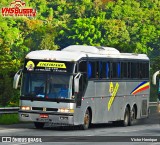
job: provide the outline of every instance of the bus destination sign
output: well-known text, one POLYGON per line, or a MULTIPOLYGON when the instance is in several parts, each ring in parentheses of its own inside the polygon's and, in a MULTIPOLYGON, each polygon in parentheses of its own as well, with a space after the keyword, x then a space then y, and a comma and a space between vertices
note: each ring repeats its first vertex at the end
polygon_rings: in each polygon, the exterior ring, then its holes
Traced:
POLYGON ((73 63, 69 62, 58 62, 54 61, 53 63, 53 61, 35 60, 27 60, 25 61, 24 70, 31 71, 45 71, 60 72, 71 72, 72 69, 73 71, 73 63))

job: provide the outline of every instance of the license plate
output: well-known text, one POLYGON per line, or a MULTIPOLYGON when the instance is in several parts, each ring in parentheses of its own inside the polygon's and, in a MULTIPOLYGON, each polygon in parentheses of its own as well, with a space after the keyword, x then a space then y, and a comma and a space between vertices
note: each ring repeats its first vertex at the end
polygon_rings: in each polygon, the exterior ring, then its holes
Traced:
POLYGON ((43 122, 49 122, 51 121, 47 118, 41 118, 39 119, 38 120, 38 121, 43 122))
POLYGON ((40 114, 40 118, 49 118, 49 115, 47 114, 40 114))

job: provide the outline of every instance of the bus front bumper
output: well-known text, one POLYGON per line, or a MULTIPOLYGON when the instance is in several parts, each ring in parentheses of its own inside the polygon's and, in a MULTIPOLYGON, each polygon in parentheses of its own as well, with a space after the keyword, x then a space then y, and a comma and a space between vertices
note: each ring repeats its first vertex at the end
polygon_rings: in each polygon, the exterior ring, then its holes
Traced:
POLYGON ((46 123, 59 124, 70 125, 74 125, 74 122, 73 113, 65 113, 51 112, 53 113, 49 112, 41 112, 25 111, 19 111, 19 117, 21 121, 25 121, 29 122, 27 121, 34 122, 42 122, 46 123))

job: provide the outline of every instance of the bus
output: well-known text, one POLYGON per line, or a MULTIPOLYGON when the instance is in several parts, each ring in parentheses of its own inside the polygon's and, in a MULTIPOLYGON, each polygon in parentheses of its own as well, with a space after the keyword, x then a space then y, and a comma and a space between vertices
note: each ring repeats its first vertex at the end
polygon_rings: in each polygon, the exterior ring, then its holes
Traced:
POLYGON ((65 126, 81 126, 82 129, 88 129, 92 124, 107 123, 117 123, 123 126, 132 125, 137 119, 144 118, 148 116, 150 84, 149 83, 149 59, 146 54, 120 53, 117 49, 110 47, 104 47, 77 45, 72 45, 60 50, 55 51, 53 50, 39 50, 30 52, 26 55, 23 69, 16 73, 14 77, 14 88, 18 88, 19 84, 19 80, 21 80, 20 91, 20 105, 19 116, 21 121, 33 121, 36 128, 43 128, 45 124, 65 126))

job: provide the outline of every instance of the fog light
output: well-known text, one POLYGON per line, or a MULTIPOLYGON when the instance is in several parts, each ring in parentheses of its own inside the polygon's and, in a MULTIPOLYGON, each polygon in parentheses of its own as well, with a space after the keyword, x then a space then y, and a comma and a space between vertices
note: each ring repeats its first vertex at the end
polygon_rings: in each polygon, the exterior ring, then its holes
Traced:
POLYGON ((64 117, 62 116, 61 115, 60 120, 68 120, 68 117, 64 117))
POLYGON ((21 114, 21 117, 29 117, 29 114, 21 114))

